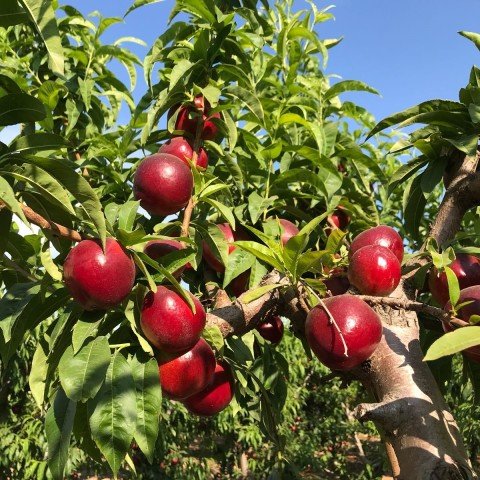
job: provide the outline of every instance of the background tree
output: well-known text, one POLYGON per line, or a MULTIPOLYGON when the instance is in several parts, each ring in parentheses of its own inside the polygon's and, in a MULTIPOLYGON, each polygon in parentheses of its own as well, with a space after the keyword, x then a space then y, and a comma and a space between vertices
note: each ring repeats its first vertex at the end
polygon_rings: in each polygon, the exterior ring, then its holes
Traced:
MULTIPOLYGON (((471 478, 475 476, 456 424, 440 390, 453 403, 462 396, 470 398, 467 376, 477 394, 476 367, 471 355, 463 357, 464 379, 458 376, 462 363, 447 356, 480 343, 476 327, 467 326, 440 336, 442 322, 450 329, 476 319, 462 314, 460 286, 453 269, 454 252, 476 253, 478 188, 477 159, 477 72, 474 67, 468 86, 460 91, 460 102, 431 100, 376 124, 366 110, 338 97, 348 91, 377 92, 359 81, 347 80, 331 84, 321 71, 338 40, 323 40, 315 32, 315 26, 332 17, 328 10, 293 11, 292 3, 224 2, 218 5, 204 0, 179 0, 171 14, 171 24, 141 61, 122 45, 131 38, 103 46, 100 36, 119 19, 98 17, 94 24, 72 8, 36 0, 6 1, 0 8, 1 36, 0 125, 21 125, 20 134, 8 145, 0 144, 0 252, 2 256, 0 318, 3 399, 22 398, 20 408, 34 408, 30 395, 24 396, 27 363, 31 395, 44 415, 48 458, 39 458, 43 447, 38 418, 25 423, 37 437, 19 464, 14 449, 3 454, 13 479, 28 465, 27 476, 62 478, 66 468, 80 467, 87 457, 108 464, 114 473, 132 471, 144 458, 181 479, 211 470, 201 448, 181 462, 174 452, 186 447, 191 434, 203 440, 199 430, 215 426, 229 446, 217 462, 220 475, 258 474, 297 475, 302 467, 329 470, 339 456, 329 441, 319 462, 313 454, 331 430, 328 420, 307 439, 296 431, 304 421, 299 412, 316 408, 320 385, 333 378, 312 357, 303 331, 307 313, 332 291, 331 277, 345 276, 349 241, 366 228, 382 223, 398 228, 408 247, 401 284, 389 297, 364 297, 382 319, 384 337, 370 360, 342 376, 342 382, 360 380, 375 403, 362 403, 353 410, 358 391, 355 385, 341 392, 337 379, 326 391, 345 402, 342 408, 330 408, 331 414, 374 421, 382 435, 393 474, 399 478, 471 478), (162 400, 157 363, 166 361, 152 345, 158 338, 147 332, 144 297, 157 299, 167 291, 159 284, 169 285, 177 304, 190 306, 192 316, 208 309, 203 337, 234 373, 236 394, 231 408, 214 420, 192 421, 183 405, 162 400), (153 193, 162 195, 163 211, 153 211, 148 176, 139 168, 145 156, 173 146, 174 136, 184 136, 185 161, 167 159, 175 174, 176 188, 169 188, 169 176, 153 193), (83 283, 69 273, 80 247, 89 249, 77 264, 98 267, 113 243, 112 236, 126 249, 112 255, 128 259, 105 278, 119 299, 100 298, 92 275, 83 283), (436 307, 423 285, 431 265, 446 272, 450 300, 459 319, 436 307), (274 315, 288 319, 291 331, 277 348, 254 329, 274 315), (381 132, 388 126, 427 125, 400 141, 381 132), (136 106, 131 93, 141 63, 149 89, 136 106), (111 61, 120 61, 128 70, 131 85, 126 86, 111 73, 111 61), (193 183, 193 194, 180 202, 180 177, 193 183), (118 116, 122 104, 131 110, 130 122, 120 126, 118 116), (246 458, 265 441, 269 451, 258 460, 246 458), (132 258, 137 266, 135 286, 123 295, 120 289, 134 277, 132 258), (429 349, 428 359, 442 358, 429 369, 421 352, 441 336, 429 349), (151 241, 170 246, 159 255, 148 251, 151 241), (22 223, 39 227, 32 236, 18 233, 22 223), (421 152, 403 164, 395 153, 421 152), (448 192, 440 203, 442 177, 448 192), (194 306, 188 290, 203 302, 194 306), (297 452, 306 445, 313 458, 297 452), (167 113, 166 129, 158 124, 167 113)), ((467 429, 467 440, 474 453, 478 442, 467 429)), ((378 472, 365 465, 362 475, 369 479, 378 472)), ((355 438, 359 457, 366 455, 357 434, 355 438)), ((316 413, 306 421, 310 431, 317 421, 316 413)), ((471 424, 471 417, 460 411, 460 421, 471 424)), ((7 414, 7 424, 17 419, 18 411, 7 414)), ((135 2, 127 13, 150 2, 135 2)), ((478 46, 478 35, 463 33, 478 46)), ((354 434, 350 421, 341 431, 354 434)))

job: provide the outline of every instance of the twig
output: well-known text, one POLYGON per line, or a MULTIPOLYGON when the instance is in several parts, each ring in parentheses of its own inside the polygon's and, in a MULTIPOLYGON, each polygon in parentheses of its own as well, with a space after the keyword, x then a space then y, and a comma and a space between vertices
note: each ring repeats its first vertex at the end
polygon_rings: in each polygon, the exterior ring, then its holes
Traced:
POLYGON ((32 281, 38 281, 38 278, 33 275, 32 275, 17 264, 17 263, 10 259, 5 255, 3 255, 2 260, 5 266, 9 267, 13 269, 23 276, 25 278, 32 281))
POLYGON ((361 295, 357 296, 368 304, 389 307, 398 310, 405 310, 418 312, 427 314, 432 316, 444 323, 450 323, 457 326, 466 326, 470 325, 469 323, 454 317, 448 312, 436 307, 412 300, 406 300, 387 297, 379 297, 361 295))
MULTIPOLYGON (((53 235, 59 237, 63 237, 75 242, 80 242, 84 237, 77 231, 48 220, 24 204, 20 204, 20 205, 25 216, 30 222, 36 225, 45 230, 51 231, 53 235)), ((4 206, 4 202, 0 201, 0 206, 4 206)))

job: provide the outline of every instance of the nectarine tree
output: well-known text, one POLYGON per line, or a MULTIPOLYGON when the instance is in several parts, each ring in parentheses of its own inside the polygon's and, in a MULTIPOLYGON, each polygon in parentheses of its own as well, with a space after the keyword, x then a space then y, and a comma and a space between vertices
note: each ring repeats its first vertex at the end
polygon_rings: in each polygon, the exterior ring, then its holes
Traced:
MULTIPOLYGON (((211 417, 229 409, 251 420, 271 443, 276 471, 287 471, 287 437, 278 429, 288 394, 289 364, 282 352, 284 328, 303 345, 305 356, 332 369, 318 384, 340 377, 344 383, 359 381, 373 400, 348 412, 349 418, 374 422, 382 436, 393 476, 400 479, 472 478, 476 475, 454 417, 441 392, 452 378, 452 355, 463 351, 464 385, 471 384, 479 397, 480 300, 479 243, 480 174, 478 157, 480 72, 475 66, 458 101, 430 100, 375 123, 368 111, 342 97, 348 91, 378 92, 354 79, 332 82, 323 72, 330 50, 341 40, 320 38, 318 26, 332 16, 312 3, 308 11, 291 12, 291 1, 245 0, 177 0, 168 25, 142 61, 123 45, 124 39, 104 46, 99 37, 119 19, 98 17, 96 25, 71 7, 39 0, 2 0, 0 7, 0 126, 18 126, 17 136, 8 144, 0 143, 0 342, 2 398, 8 398, 9 368, 25 341, 34 339, 36 350, 28 371, 31 395, 45 414, 49 476, 63 479, 72 442, 89 457, 106 461, 116 476, 122 467, 134 471, 139 450, 151 462, 156 458, 163 392, 185 416, 211 417), (142 69, 148 88, 137 103, 132 96, 138 66, 142 69), (131 89, 110 70, 113 59, 127 67, 131 89), (425 125, 400 140, 386 128, 425 125), (126 125, 118 120, 122 103, 131 115, 126 125)), ((480 35, 461 32, 479 48, 480 35)), ((152 1, 134 1, 127 14, 152 1)), ((172 465, 181 471, 181 460, 172 456, 172 465)))

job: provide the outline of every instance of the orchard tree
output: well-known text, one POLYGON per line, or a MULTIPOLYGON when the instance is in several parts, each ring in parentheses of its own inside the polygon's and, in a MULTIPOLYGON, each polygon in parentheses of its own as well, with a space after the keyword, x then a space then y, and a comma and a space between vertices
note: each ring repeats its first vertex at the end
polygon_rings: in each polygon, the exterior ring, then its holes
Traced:
MULTIPOLYGON (((281 453, 286 439, 276 430, 286 398, 289 364, 274 346, 282 340, 285 319, 305 350, 346 381, 359 380, 375 401, 358 405, 353 414, 360 421, 372 420, 381 434, 395 479, 475 478, 459 429, 439 390, 452 373, 452 354, 462 351, 466 378, 479 394, 480 292, 479 230, 480 180, 477 154, 480 95, 480 74, 475 66, 458 102, 433 99, 376 123, 365 109, 342 98, 345 91, 377 92, 354 79, 332 82, 322 73, 336 39, 320 39, 317 26, 332 17, 328 10, 294 11, 292 0, 272 4, 247 0, 177 0, 165 30, 142 61, 123 45, 132 37, 104 46, 101 35, 121 19, 97 17, 95 23, 73 8, 44 0, 7 0, 0 5, 0 126, 18 126, 18 134, 9 145, 0 144, 0 248, 1 262, 0 339, 2 398, 8 398, 10 365, 24 342, 34 337, 37 344, 28 379, 32 395, 44 411, 50 476, 62 479, 72 442, 94 459, 105 458, 116 476, 123 465, 135 470, 130 451, 138 446, 151 462, 159 433, 162 395, 181 404, 191 415, 212 416, 233 404, 236 412, 247 412, 281 453), (136 106, 132 95, 140 65, 149 88, 136 106), (383 130, 414 124, 426 125, 399 140, 383 130), (112 73, 112 61, 124 64, 130 80, 128 87, 112 73), (122 107, 130 110, 128 124, 118 122, 122 107), (22 235, 24 226, 35 227, 34 234, 22 235)), ((151 2, 136 0, 125 16, 151 2)), ((462 34, 480 48, 480 35, 462 34)))

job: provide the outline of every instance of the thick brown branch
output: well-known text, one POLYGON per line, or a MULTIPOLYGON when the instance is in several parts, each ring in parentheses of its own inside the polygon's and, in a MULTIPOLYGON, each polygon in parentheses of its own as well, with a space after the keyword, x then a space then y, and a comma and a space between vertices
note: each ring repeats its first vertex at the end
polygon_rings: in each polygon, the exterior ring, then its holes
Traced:
MULTIPOLYGON (((32 223, 38 226, 42 229, 51 231, 54 236, 66 238, 72 241, 76 242, 80 242, 84 237, 77 231, 48 220, 24 204, 20 204, 23 212, 26 218, 32 223)), ((0 199, 0 206, 4 205, 0 199)))
POLYGON ((476 206, 480 205, 480 174, 476 172, 479 160, 478 155, 475 158, 466 156, 458 167, 456 172, 453 176, 446 193, 442 201, 436 218, 431 228, 430 236, 434 238, 440 247, 444 247, 453 239, 460 228, 463 217, 468 210, 476 206))

